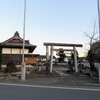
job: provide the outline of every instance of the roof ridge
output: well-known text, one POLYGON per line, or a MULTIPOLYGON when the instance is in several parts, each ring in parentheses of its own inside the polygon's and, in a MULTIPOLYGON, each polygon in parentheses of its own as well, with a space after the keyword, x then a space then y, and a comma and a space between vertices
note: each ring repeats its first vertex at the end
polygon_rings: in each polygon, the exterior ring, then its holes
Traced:
POLYGON ((14 36, 4 41, 3 43, 7 43, 14 39, 19 39, 20 41, 24 41, 23 40, 20 36, 17 30, 14 34, 14 36))

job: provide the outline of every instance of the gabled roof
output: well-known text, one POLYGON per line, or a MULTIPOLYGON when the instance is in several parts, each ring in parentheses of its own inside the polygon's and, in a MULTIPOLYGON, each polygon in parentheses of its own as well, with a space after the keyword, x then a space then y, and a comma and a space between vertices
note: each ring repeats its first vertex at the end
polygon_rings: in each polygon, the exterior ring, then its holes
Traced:
MULTIPOLYGON (((13 37, 10 38, 4 41, 3 43, 23 43, 23 40, 20 36, 18 32, 19 31, 16 31, 13 37)), ((30 40, 25 40, 25 44, 26 43, 30 40)))
MULTIPOLYGON (((8 48, 10 47, 11 48, 23 48, 23 40, 20 36, 18 32, 19 31, 16 31, 13 37, 10 38, 1 43, 2 45, 0 46, 8 48)), ((31 53, 35 50, 36 46, 37 45, 34 45, 30 44, 29 40, 25 40, 25 48, 28 48, 29 49, 29 53, 31 53)))

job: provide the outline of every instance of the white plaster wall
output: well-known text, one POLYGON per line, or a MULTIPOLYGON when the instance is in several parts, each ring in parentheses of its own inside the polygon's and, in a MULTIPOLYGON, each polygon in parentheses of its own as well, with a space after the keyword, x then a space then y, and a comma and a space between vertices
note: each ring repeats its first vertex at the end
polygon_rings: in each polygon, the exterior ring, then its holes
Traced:
MULTIPOLYGON (((3 48, 2 50, 2 54, 22 54, 22 49, 16 48, 3 48)), ((24 54, 28 54, 29 50, 28 49, 24 49, 24 54)))
POLYGON ((2 50, 2 54, 10 54, 11 53, 11 49, 9 48, 3 48, 2 50))
MULTIPOLYGON (((24 49, 24 53, 24 54, 28 54, 29 52, 29 50, 28 49, 24 49)), ((21 49, 21 55, 23 50, 23 49, 21 49)))
POLYGON ((12 48, 12 50, 11 54, 20 54, 20 49, 18 49, 12 48))

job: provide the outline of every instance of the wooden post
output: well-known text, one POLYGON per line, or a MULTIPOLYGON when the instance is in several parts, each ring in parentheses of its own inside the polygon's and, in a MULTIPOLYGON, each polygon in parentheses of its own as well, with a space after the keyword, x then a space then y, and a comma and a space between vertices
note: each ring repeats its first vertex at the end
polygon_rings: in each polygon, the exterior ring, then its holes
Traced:
POLYGON ((50 61, 50 72, 52 73, 53 61, 53 48, 55 47, 51 46, 51 52, 50 56, 51 54, 50 61))
POLYGON ((74 60, 75 68, 75 72, 78 73, 78 71, 77 60, 76 47, 74 45, 74 60))

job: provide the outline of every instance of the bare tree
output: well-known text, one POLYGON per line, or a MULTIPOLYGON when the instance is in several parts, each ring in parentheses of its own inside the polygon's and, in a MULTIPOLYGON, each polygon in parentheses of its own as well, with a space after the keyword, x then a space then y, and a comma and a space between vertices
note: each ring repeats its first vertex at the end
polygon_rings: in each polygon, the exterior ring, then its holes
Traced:
POLYGON ((87 37, 89 41, 88 44, 90 47, 90 49, 88 51, 87 58, 90 64, 90 70, 93 71, 95 70, 94 64, 96 60, 97 62, 97 60, 100 56, 96 56, 98 55, 92 50, 95 50, 96 51, 98 46, 97 43, 98 39, 99 41, 98 32, 98 28, 97 23, 95 20, 90 26, 89 24, 90 30, 90 32, 83 32, 85 37, 87 37))
POLYGON ((88 40, 88 44, 90 47, 91 49, 91 45, 95 42, 97 42, 99 38, 98 37, 98 29, 97 22, 95 21, 89 25, 90 29, 91 30, 87 32, 83 32, 85 37, 88 38, 89 42, 88 40))

